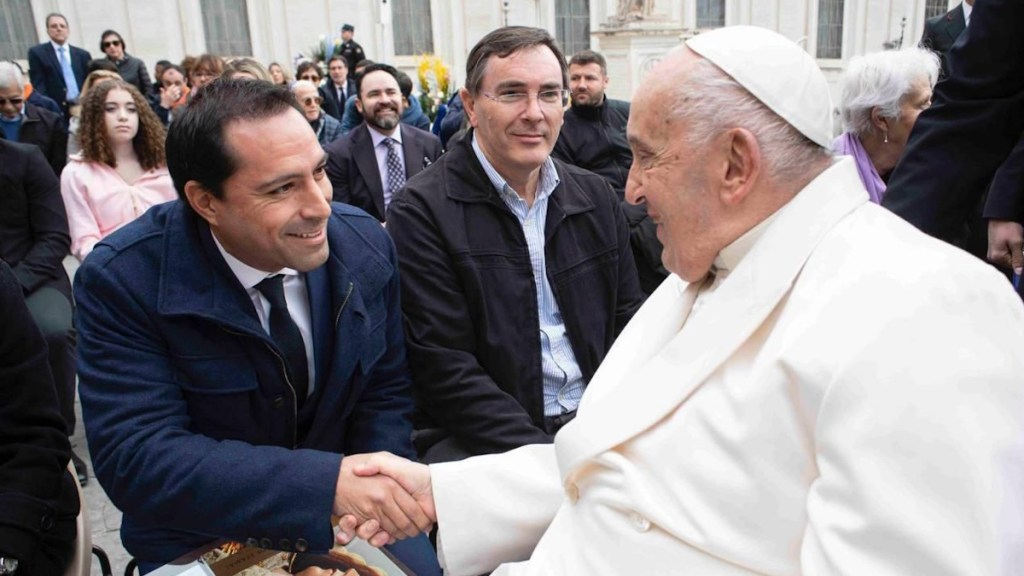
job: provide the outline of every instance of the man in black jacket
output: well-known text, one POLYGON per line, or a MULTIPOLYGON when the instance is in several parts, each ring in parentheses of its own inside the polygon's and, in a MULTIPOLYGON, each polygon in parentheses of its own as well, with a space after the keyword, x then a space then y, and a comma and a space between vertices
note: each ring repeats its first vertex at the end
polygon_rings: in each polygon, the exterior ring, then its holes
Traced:
POLYGON ((38 576, 60 576, 64 574, 72 556, 79 508, 78 492, 73 479, 67 471, 70 448, 46 361, 46 345, 27 308, 22 295, 23 281, 4 261, 0 260, 0 349, 0 572, 38 576))
POLYGON ((954 43, 967 26, 968 19, 973 8, 974 0, 966 0, 946 13, 930 18, 926 21, 923 34, 920 43, 921 47, 929 49, 937 53, 942 64, 943 77, 948 77, 950 72, 946 55, 954 43))
POLYGON ((571 419, 586 386, 615 339, 642 302, 625 221, 618 199, 605 179, 549 157, 561 127, 566 95, 566 64, 554 40, 543 30, 511 26, 487 34, 471 52, 467 64, 467 80, 461 94, 472 130, 436 162, 408 181, 391 204, 387 222, 399 255, 407 343, 417 402, 417 448, 426 462, 452 461, 471 455, 502 452, 527 444, 551 442, 556 432, 571 419))
POLYGON ((9 140, 37 146, 42 152, 55 174, 59 176, 66 162, 67 154, 67 137, 62 118, 57 114, 29 103, 24 98, 24 77, 13 63, 0 62, 0 135, 9 140))
POLYGON ((634 205, 624 201, 624 190, 633 158, 626 135, 630 107, 629 102, 608 98, 605 93, 609 82, 606 60, 601 54, 590 50, 585 50, 573 55, 568 68, 572 107, 564 114, 564 123, 552 154, 562 161, 593 172, 605 178, 617 193, 630 228, 631 243, 642 289, 649 295, 668 274, 661 262, 662 245, 656 236, 656 227, 648 217, 645 205, 634 205))
MULTIPOLYGON (((71 287, 62 262, 69 250, 70 242, 66 212, 61 196, 59 182, 41 153, 35 146, 0 140, 0 166, 5 167, 0 174, 0 257, 8 263, 21 286, 33 319, 42 332, 48 347, 49 368, 55 384, 62 416, 65 420, 69 437, 77 424, 74 408, 75 388, 75 338, 72 323, 71 287)), ((82 482, 87 482, 85 463, 72 454, 82 482)))
POLYGON ((982 217, 988 222, 988 260, 1019 275, 1024 271, 1024 114, 1024 37, 1018 33, 1024 21, 1024 3, 1013 0, 989 0, 976 6, 967 29, 949 52, 951 76, 937 85, 932 106, 919 117, 902 158, 890 178, 883 205, 932 236, 959 245, 965 245, 969 228, 975 224, 976 207, 983 201, 982 217))

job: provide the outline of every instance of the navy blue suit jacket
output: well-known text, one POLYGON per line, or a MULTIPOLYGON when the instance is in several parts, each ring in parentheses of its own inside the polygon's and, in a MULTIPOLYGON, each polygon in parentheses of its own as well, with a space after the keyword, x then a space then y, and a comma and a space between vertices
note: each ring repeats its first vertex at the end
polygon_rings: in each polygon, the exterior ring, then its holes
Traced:
POLYGON ((342 455, 386 450, 408 457, 414 456, 410 439, 412 401, 401 316, 396 255, 388 235, 376 221, 357 209, 334 203, 327 231, 330 253, 326 264, 306 275, 315 346, 316 390, 300 411, 296 409, 294 394, 284 375, 280 351, 260 324, 252 302, 217 250, 207 224, 176 200, 156 207, 99 243, 75 275, 80 393, 96 477, 124 515, 121 532, 126 549, 138 559, 163 564, 215 539, 224 538, 285 550, 327 551, 334 541, 329 519, 342 455))
POLYGON ((921 114, 916 123, 903 156, 891 176, 882 204, 927 233, 949 242, 957 240, 986 190, 990 192, 984 210, 984 217, 1024 222, 1024 60, 1024 3, 1017 0, 987 0, 975 6, 970 27, 961 35, 948 54, 952 75, 937 85, 932 106, 921 114))
POLYGON ((934 51, 939 55, 944 77, 949 75, 948 63, 946 59, 946 54, 961 34, 966 28, 966 22, 962 3, 944 14, 930 18, 926 21, 923 35, 920 44, 923 47, 934 51))
MULTIPOLYGON (((51 43, 45 42, 29 49, 28 55, 30 80, 33 84, 33 88, 62 105, 66 104, 66 86, 59 61, 51 43)), ((81 48, 67 44, 72 68, 79 90, 85 80, 88 63, 92 58, 89 52, 81 48)))

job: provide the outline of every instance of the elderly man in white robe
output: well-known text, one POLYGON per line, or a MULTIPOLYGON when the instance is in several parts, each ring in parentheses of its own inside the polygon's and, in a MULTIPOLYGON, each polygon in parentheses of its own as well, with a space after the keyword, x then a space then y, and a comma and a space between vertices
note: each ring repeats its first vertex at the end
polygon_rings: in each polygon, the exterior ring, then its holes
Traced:
MULTIPOLYGON (((807 52, 773 31, 737 26, 699 35, 665 58, 650 74, 634 102, 628 132, 635 157, 626 194, 632 202, 646 202, 665 247, 665 266, 673 272, 626 327, 591 382, 575 420, 558 434, 554 443, 427 467, 380 453, 360 474, 390 474, 415 496, 439 523, 438 552, 449 574, 556 575, 611 574, 785 575, 860 574, 1011 574, 1020 567, 1024 446, 1024 310, 1007 281, 972 256, 927 237, 869 200, 851 160, 830 157, 831 105, 825 79, 807 52)), ((385 541, 372 520, 359 528, 343 525, 340 541, 355 533, 385 541)))

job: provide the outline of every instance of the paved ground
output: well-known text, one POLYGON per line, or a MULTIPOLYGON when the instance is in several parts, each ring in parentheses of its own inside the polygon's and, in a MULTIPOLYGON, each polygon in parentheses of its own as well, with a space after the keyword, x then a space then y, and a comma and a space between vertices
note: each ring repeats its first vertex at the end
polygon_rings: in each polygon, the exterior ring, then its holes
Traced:
MULTIPOLYGON (((121 521, 121 514, 107 496, 103 489, 93 475, 93 468, 85 436, 84 426, 82 422, 80 405, 76 397, 76 412, 79 416, 75 434, 72 438, 72 449, 88 463, 90 480, 83 489, 86 507, 91 527, 93 544, 103 548, 109 556, 113 575, 121 576, 130 558, 121 543, 119 532, 121 521)), ((64 261, 65 267, 72 278, 78 266, 77 260, 69 256, 64 261)), ((102 575, 99 563, 94 557, 91 575, 102 575)))

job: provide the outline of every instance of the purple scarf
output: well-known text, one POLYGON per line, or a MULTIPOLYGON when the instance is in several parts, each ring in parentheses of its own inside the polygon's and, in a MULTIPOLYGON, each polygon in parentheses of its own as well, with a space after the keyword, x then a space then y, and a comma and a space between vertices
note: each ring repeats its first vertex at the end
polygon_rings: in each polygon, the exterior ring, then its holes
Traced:
POLYGON ((845 132, 832 142, 832 151, 839 155, 848 155, 854 157, 859 177, 868 193, 870 201, 881 205, 882 198, 886 190, 886 186, 873 165, 866 151, 856 136, 849 132, 845 132))

